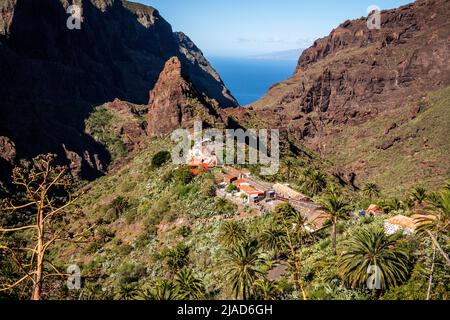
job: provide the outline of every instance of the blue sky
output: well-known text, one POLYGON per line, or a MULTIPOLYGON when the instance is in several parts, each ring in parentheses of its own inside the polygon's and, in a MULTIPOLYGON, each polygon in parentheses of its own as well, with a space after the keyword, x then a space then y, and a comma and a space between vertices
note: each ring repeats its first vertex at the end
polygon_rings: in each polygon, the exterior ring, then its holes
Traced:
POLYGON ((298 0, 132 0, 153 6, 158 9, 162 16, 170 23, 175 31, 183 31, 198 45, 207 56, 217 56, 240 57, 306 47, 310 45, 314 39, 328 35, 331 30, 347 19, 352 19, 367 15, 367 8, 372 5, 376 5, 383 9, 394 8, 412 2, 411 0, 298 0))

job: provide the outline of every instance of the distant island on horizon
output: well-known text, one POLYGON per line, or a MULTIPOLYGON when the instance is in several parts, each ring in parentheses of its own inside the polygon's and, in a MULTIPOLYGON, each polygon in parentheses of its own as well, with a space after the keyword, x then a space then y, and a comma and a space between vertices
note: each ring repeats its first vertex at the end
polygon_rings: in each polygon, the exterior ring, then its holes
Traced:
POLYGON ((288 50, 272 52, 254 55, 248 56, 248 58, 262 60, 275 60, 294 61, 298 61, 299 58, 301 54, 304 50, 303 48, 298 48, 296 49, 288 50))

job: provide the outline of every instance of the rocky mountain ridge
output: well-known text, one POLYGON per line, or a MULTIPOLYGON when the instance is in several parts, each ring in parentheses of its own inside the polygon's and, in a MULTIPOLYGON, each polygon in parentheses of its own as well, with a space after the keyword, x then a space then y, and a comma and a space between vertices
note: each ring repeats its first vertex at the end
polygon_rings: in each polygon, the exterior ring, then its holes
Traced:
MULTIPOLYGON (((409 141, 429 138, 422 128, 416 128, 421 134, 410 133, 400 136, 401 126, 417 126, 413 121, 429 107, 428 94, 445 88, 450 85, 450 2, 443 0, 419 0, 414 3, 395 9, 381 12, 381 30, 369 30, 366 18, 344 22, 327 36, 318 40, 301 54, 296 71, 290 79, 273 86, 263 98, 247 107, 231 111, 232 115, 244 123, 257 123, 261 126, 281 128, 289 132, 291 138, 300 141, 326 158, 333 160, 346 175, 352 176, 356 173, 359 184, 376 176, 375 171, 381 170, 361 152, 357 157, 351 154, 355 145, 365 145, 367 155, 375 149, 374 157, 382 158, 390 148, 409 141)), ((408 157, 415 157, 417 162, 427 161, 420 150, 396 150, 408 157)), ((404 159, 396 159, 387 157, 386 162, 403 163, 404 159)), ((436 164, 449 161, 442 154, 436 164)), ((439 174, 446 174, 446 168, 440 166, 439 174)), ((442 128, 443 134, 448 134, 448 128, 442 128)), ((429 170, 428 164, 418 170, 429 170)))
POLYGON ((192 82, 200 93, 216 101, 218 107, 234 107, 238 104, 201 52, 185 34, 173 33, 171 26, 154 8, 136 3, 118 0, 0 0, 0 135, 3 142, 0 150, 14 148, 14 162, 7 153, 0 154, 2 171, 8 171, 8 166, 22 158, 30 158, 39 154, 52 152, 61 155, 60 162, 70 164, 73 156, 66 158, 67 154, 75 155, 81 165, 81 176, 85 178, 94 177, 103 173, 112 159, 105 148, 85 132, 85 122, 94 107, 116 99, 136 104, 147 104, 149 91, 156 83, 166 61, 174 56, 178 57, 192 82), (65 11, 72 3, 82 7, 82 20, 81 29, 68 30, 66 23, 70 15, 65 11))

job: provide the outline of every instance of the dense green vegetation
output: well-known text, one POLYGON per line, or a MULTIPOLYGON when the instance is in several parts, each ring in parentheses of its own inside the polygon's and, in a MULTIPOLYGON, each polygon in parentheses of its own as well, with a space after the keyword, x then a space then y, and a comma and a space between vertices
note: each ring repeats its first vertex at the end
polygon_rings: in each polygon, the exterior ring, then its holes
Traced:
MULTIPOLYGON (((84 215, 83 219, 68 219, 66 231, 74 235, 88 228, 82 239, 61 241, 47 253, 46 259, 63 271, 69 263, 80 266, 83 278, 83 290, 67 290, 64 279, 47 278, 44 285, 42 299, 97 299, 324 299, 448 299, 450 290, 448 255, 449 250, 450 192, 448 186, 436 193, 417 187, 406 193, 403 198, 384 197, 384 190, 371 182, 359 193, 341 185, 332 177, 321 173, 320 167, 309 164, 303 167, 294 167, 297 160, 293 159, 283 165, 278 181, 299 181, 292 185, 301 190, 304 181, 315 198, 329 215, 329 226, 314 233, 306 230, 304 215, 285 202, 269 213, 259 213, 253 208, 243 204, 238 205, 224 198, 217 197, 215 191, 221 169, 214 169, 195 176, 185 167, 175 167, 164 155, 170 144, 170 140, 153 140, 146 150, 139 154, 126 165, 88 185, 85 194, 76 202, 84 215), (412 235, 396 234, 389 236, 383 232, 383 220, 398 214, 409 216, 415 213, 426 213, 417 222, 419 231, 412 235), (367 270, 374 265, 379 268, 381 289, 375 290, 366 286, 371 273, 367 270), (360 217, 352 214, 368 207, 373 202, 384 210, 384 215, 360 217)), ((9 253, 0 250, 2 257, 0 264, 0 283, 10 283, 19 276, 9 253)), ((28 299, 30 287, 24 285, 1 293, 2 298, 28 299)), ((29 240, 26 234, 7 235, 25 243, 29 240)), ((2 225, 12 223, 2 215, 2 225)), ((0 244, 6 239, 2 235, 0 244)))
POLYGON ((119 120, 115 114, 108 110, 103 106, 99 106, 94 109, 90 116, 85 122, 85 128, 86 132, 92 136, 95 140, 104 145, 105 145, 109 152, 113 161, 114 161, 127 155, 128 151, 126 146, 116 131, 115 133, 113 129, 113 124, 117 124, 119 120))
POLYGON ((420 107, 420 113, 413 119, 409 112, 405 112, 400 109, 392 114, 380 114, 372 120, 357 126, 346 126, 340 137, 332 140, 331 153, 325 157, 334 165, 342 166, 357 165, 358 161, 364 160, 364 167, 369 169, 360 177, 365 182, 374 182, 384 191, 396 196, 401 196, 418 186, 430 189, 435 189, 437 185, 441 185, 450 178, 450 162, 448 158, 450 147, 450 114, 447 109, 450 104, 450 86, 430 93, 424 99, 408 105, 409 108, 420 107), (387 150, 381 150, 376 146, 400 136, 402 139, 387 150), (397 126, 393 131, 386 130, 394 124, 397 126))

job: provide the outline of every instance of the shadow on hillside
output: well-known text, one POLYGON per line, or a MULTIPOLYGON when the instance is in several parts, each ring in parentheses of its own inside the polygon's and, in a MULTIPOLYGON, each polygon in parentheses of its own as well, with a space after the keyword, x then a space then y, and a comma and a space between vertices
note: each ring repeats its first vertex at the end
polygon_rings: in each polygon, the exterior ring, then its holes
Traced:
POLYGON ((54 153, 59 154, 62 162, 69 164, 69 160, 64 157, 66 149, 83 157, 81 178, 92 179, 103 174, 103 169, 111 162, 111 157, 105 148, 84 132, 85 128, 85 121, 95 106, 117 98, 137 103, 146 103, 148 99, 148 91, 154 84, 165 62, 176 50, 172 41, 158 38, 172 36, 171 27, 163 21, 155 24, 155 28, 160 28, 159 32, 151 32, 138 22, 135 15, 123 6, 121 1, 115 1, 112 7, 103 13, 88 0, 82 0, 84 21, 81 30, 69 30, 66 26, 68 15, 60 2, 56 0, 18 0, 9 35, 0 39, 0 93, 2 100, 0 107, 0 136, 6 136, 15 142, 18 158, 31 158, 39 154, 54 153))

